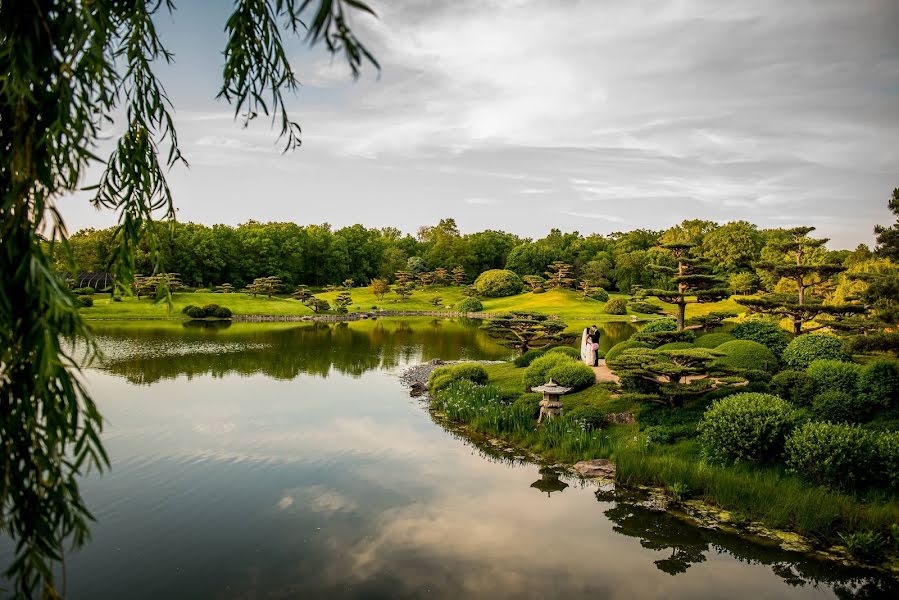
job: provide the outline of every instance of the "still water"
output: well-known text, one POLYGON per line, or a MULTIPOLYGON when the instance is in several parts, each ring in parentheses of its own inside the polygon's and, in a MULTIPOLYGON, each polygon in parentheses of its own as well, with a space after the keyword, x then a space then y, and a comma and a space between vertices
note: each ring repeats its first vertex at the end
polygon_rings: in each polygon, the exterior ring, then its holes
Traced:
MULTIPOLYGON (((95 327, 107 358, 85 376, 108 422, 104 438, 113 465, 110 473, 84 481, 84 494, 97 519, 89 546, 68 558, 69 593, 74 599, 387 598, 552 598, 797 598, 866 596, 886 592, 887 582, 684 525, 619 498, 597 499, 594 488, 540 466, 483 448, 434 422, 421 401, 410 398, 397 377, 404 365, 434 358, 499 359, 508 355, 470 321, 412 319, 329 324, 234 324, 224 328, 186 327, 179 323, 107 323, 95 327)), ((608 344, 631 335, 630 325, 618 324, 606 331, 608 344)))

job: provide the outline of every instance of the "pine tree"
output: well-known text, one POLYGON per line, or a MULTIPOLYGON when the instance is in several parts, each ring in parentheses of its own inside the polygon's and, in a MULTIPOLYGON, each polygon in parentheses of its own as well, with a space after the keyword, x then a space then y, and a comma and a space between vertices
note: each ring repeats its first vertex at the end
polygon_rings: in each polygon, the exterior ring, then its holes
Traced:
POLYGON ((684 331, 686 307, 688 304, 714 302, 729 296, 729 288, 723 278, 713 274, 712 267, 701 259, 691 257, 690 252, 694 245, 689 243, 673 243, 660 246, 665 250, 677 261, 676 268, 657 264, 649 266, 652 270, 667 276, 674 289, 669 290, 657 289, 641 289, 637 294, 642 297, 654 296, 663 302, 677 306, 677 331, 684 331))
POLYGON ((344 291, 338 294, 335 300, 336 309, 338 313, 344 314, 348 312, 348 308, 352 303, 352 298, 350 292, 344 291))
POLYGON ((546 315, 520 312, 516 312, 497 317, 487 322, 483 328, 490 336, 496 338, 500 344, 517 350, 522 354, 533 348, 539 348, 558 343, 564 339, 563 332, 567 326, 563 321, 546 315))
POLYGON ((234 292, 234 288, 232 284, 228 283, 224 283, 215 287, 217 293, 228 294, 234 292))
POLYGON ((302 302, 304 302, 312 296, 311 292, 309 291, 308 286, 304 285, 297 285, 295 291, 291 295, 291 297, 302 302))
POLYGON ((446 268, 442 267, 438 267, 433 272, 435 283, 441 285, 445 285, 449 279, 449 273, 446 268))
POLYGON ((452 278, 454 285, 459 286, 463 286, 467 281, 467 274, 464 268, 460 265, 452 268, 452 278))
POLYGON ((574 267, 570 264, 562 261, 556 261, 547 266, 546 277, 545 287, 549 289, 564 288, 572 288, 576 280, 571 275, 574 267))

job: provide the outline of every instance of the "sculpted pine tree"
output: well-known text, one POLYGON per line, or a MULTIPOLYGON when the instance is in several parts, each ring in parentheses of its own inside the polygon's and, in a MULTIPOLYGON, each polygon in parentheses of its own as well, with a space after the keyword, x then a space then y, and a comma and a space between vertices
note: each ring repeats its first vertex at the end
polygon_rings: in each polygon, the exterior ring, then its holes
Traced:
POLYGON ((318 298, 313 296, 302 302, 308 307, 315 313, 319 313, 324 312, 330 310, 330 303, 326 300, 318 298))
POLYGON ((797 227, 787 231, 787 237, 782 241, 769 243, 770 247, 786 257, 780 262, 771 261, 757 264, 757 269, 771 273, 777 279, 787 279, 795 284, 796 294, 769 294, 756 298, 738 298, 737 302, 745 306, 752 312, 772 315, 791 320, 795 336, 830 326, 830 321, 848 318, 865 312, 864 307, 856 303, 825 304, 823 297, 814 293, 829 285, 829 278, 845 270, 845 266, 834 263, 810 264, 809 255, 816 249, 823 247, 828 240, 807 237, 814 227, 797 227), (824 317, 821 323, 815 320, 824 317), (811 321, 818 323, 810 326, 811 321))
POLYGON ((233 285, 229 283, 223 283, 223 284, 216 286, 216 292, 226 294, 233 293, 234 289, 233 285))
POLYGON ((545 287, 549 289, 554 289, 569 288, 573 287, 576 280, 572 276, 573 270, 573 266, 567 263, 560 261, 556 261, 547 266, 545 287))
POLYGON ((343 288, 348 290, 353 288, 355 283, 353 279, 349 278, 348 278, 343 281, 342 286, 343 288))
POLYGON ((690 252, 694 245, 689 243, 673 243, 660 246, 665 250, 677 261, 677 267, 671 267, 664 265, 650 265, 651 269, 668 277, 673 289, 669 290, 657 289, 641 289, 637 294, 642 297, 653 296, 666 303, 675 305, 677 309, 676 323, 678 331, 684 331, 686 307, 688 304, 713 302, 729 297, 729 289, 723 278, 713 274, 711 266, 700 259, 691 257, 690 252))
POLYGON ((501 345, 518 350, 522 354, 533 348, 540 348, 561 342, 564 338, 563 332, 567 326, 563 321, 545 315, 522 312, 516 312, 497 317, 487 322, 482 328, 491 336, 498 340, 501 345))
POLYGON ((430 302, 435 308, 439 308, 443 303, 443 298, 439 296, 436 296, 430 300, 430 302))
POLYGON ((283 288, 283 284, 280 278, 276 276, 271 276, 267 277, 257 278, 251 284, 247 286, 247 292, 253 296, 260 295, 264 295, 269 298, 278 293, 283 288))
POLYGON ((299 301, 304 302, 313 296, 306 285, 297 285, 291 297, 299 301))
POLYGON ((434 270, 433 274, 435 283, 439 285, 445 285, 449 279, 449 273, 445 267, 439 267, 434 270))
POLYGON ((418 284, 424 287, 429 286, 434 284, 435 280, 434 274, 429 271, 424 271, 417 274, 415 278, 418 284))
POLYGON ((536 292, 543 291, 544 287, 545 279, 538 275, 527 275, 522 277, 522 279, 525 284, 530 292, 536 292))
MULTIPOLYGON (((126 287, 134 281, 136 252, 146 242, 155 271, 162 271, 156 235, 164 229, 150 226, 155 213, 174 221, 175 207, 166 176, 169 168, 184 163, 167 93, 152 68, 175 60, 158 34, 156 22, 176 18, 173 2, 74 2, 67 0, 42 0, 38 2, 0 2, 0 235, 3 250, 0 254, 0 426, 0 530, 12 543, 12 559, 4 574, 6 591, 17 597, 59 597, 54 574, 65 543, 81 547, 89 533, 90 513, 78 489, 82 473, 109 465, 100 439, 103 419, 77 374, 79 367, 64 347, 68 340, 82 337, 91 356, 96 348, 76 303, 54 273, 54 263, 64 265, 63 271, 78 271, 57 201, 77 190, 92 189, 92 206, 116 212, 118 222, 107 264, 118 285, 126 287), (111 132, 116 136, 109 159, 96 157, 97 148, 111 132), (106 163, 97 182, 86 181, 91 165, 106 163)), ((262 0, 236 3, 224 26, 223 74, 219 95, 245 124, 263 114, 277 122, 286 151, 300 146, 300 126, 287 114, 285 96, 299 85, 283 39, 289 33, 344 57, 354 77, 366 61, 378 65, 353 32, 352 15, 372 12, 363 0, 262 0)))
POLYGON ((348 312, 348 308, 352 303, 352 298, 350 292, 344 291, 339 293, 335 299, 335 303, 336 309, 338 313, 344 314, 348 312))
POLYGON ((596 292, 598 288, 592 284, 589 280, 583 278, 578 284, 578 288, 581 292, 583 301, 592 296, 596 292))
POLYGON ((412 274, 408 271, 397 271, 394 275, 395 284, 404 286, 408 286, 412 280, 412 274))
POLYGON ((398 297, 397 301, 404 301, 410 298, 412 294, 412 288, 407 284, 397 282, 394 286, 393 289, 394 292, 398 297))
POLYGON ((460 265, 452 268, 452 278, 454 285, 458 286, 462 286, 466 284, 467 280, 467 274, 464 268, 460 265))

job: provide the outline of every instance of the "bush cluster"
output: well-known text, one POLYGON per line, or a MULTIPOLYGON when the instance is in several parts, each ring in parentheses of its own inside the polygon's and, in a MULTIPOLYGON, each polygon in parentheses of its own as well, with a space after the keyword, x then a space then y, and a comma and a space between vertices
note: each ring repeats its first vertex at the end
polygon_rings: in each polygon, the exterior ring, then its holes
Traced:
POLYGON ((888 359, 878 359, 869 363, 862 368, 859 378, 858 385, 860 393, 867 396, 869 402, 885 408, 891 408, 899 405, 899 362, 888 359))
POLYGON ((797 406, 810 406, 815 398, 816 390, 815 382, 806 372, 797 370, 784 370, 774 376, 771 380, 769 388, 771 392, 787 400, 797 406))
POLYGON ((475 363, 459 363, 459 364, 443 366, 436 369, 430 374, 428 382, 428 390, 433 394, 438 392, 455 382, 465 380, 480 385, 485 385, 488 380, 488 375, 483 366, 475 363))
POLYGON ((657 305, 644 301, 633 301, 630 305, 631 311, 642 314, 659 314, 663 313, 663 309, 657 305))
POLYGON ((781 456, 787 437, 794 425, 796 416, 793 407, 781 398, 769 394, 753 393, 740 393, 715 401, 700 421, 698 428, 704 453, 710 460, 727 463, 737 461, 773 461, 781 456))
POLYGON ((229 308, 220 306, 216 304, 208 304, 201 307, 191 305, 187 305, 182 309, 182 313, 193 319, 213 318, 228 319, 232 318, 232 312, 229 308))
POLYGON ((524 288, 524 284, 520 277, 513 271, 500 269, 493 269, 484 272, 479 275, 474 283, 475 288, 480 295, 490 298, 511 296, 521 293, 524 288))
POLYGON ((570 419, 575 422, 583 429, 589 431, 593 431, 601 429, 605 423, 606 412, 596 406, 583 404, 576 407, 566 414, 570 419))
POLYGON ((525 390, 529 392, 532 387, 540 386, 549 380, 549 372, 556 367, 566 363, 573 362, 571 358, 559 353, 553 354, 545 354, 533 360, 526 370, 524 376, 524 382, 525 390))
POLYGON ((614 298, 609 300, 604 308, 604 313, 612 315, 623 315, 627 314, 627 300, 622 298, 614 298))
POLYGON ((695 344, 698 347, 703 348, 714 349, 723 344, 731 341, 735 339, 734 336, 727 333, 710 333, 701 336, 696 339, 695 344))
POLYGON ((791 367, 803 369, 808 367, 813 361, 821 359, 844 360, 848 359, 840 339, 828 334, 804 334, 793 339, 785 348, 782 355, 784 363, 791 367))
POLYGON ((778 362, 773 352, 768 348, 760 343, 750 340, 736 339, 718 346, 716 350, 725 354, 717 360, 716 364, 729 368, 745 370, 762 370, 772 373, 778 370, 778 362))
POLYGON ((590 367, 579 361, 569 360, 549 370, 547 375, 549 379, 562 386, 572 388, 572 391, 578 391, 586 388, 592 385, 596 382, 596 375, 590 367))
POLYGON ((580 359, 580 354, 579 350, 573 347, 569 346, 557 346, 548 348, 544 354, 552 354, 559 353, 567 356, 577 360, 580 359))
POLYGON ((637 341, 625 341, 617 344, 607 351, 605 358, 608 363, 614 362, 622 352, 628 349, 635 348, 650 348, 650 345, 646 343, 637 341))
POLYGON ((809 377, 813 380, 818 393, 837 391, 849 394, 855 394, 858 389, 858 385, 861 372, 861 367, 855 364, 831 359, 818 359, 811 362, 806 371, 809 377))
POLYGON ((82 307, 92 307, 94 303, 93 298, 89 295, 78 295, 77 300, 78 304, 82 307))
POLYGON ((730 334, 737 339, 749 340, 762 344, 772 351, 779 360, 790 341, 788 334, 775 323, 759 320, 750 320, 739 324, 731 330, 730 334))
POLYGON ((79 288, 72 289, 72 293, 77 296, 84 295, 92 295, 96 293, 95 288, 91 287, 83 287, 79 288))
POLYGON ((469 313, 482 312, 484 308, 482 303, 479 299, 475 298, 467 298, 460 303, 458 308, 459 312, 465 313, 469 313))
POLYGON ((640 331, 642 333, 650 333, 670 331, 674 331, 677 329, 676 322, 672 319, 656 319, 648 322, 640 331))
POLYGON ((799 427, 788 439, 785 450, 787 464, 792 470, 811 482, 835 488, 854 490, 888 484, 894 487, 899 483, 899 433, 870 431, 856 425, 810 422, 799 427))
POLYGON ((812 411, 817 420, 830 422, 852 423, 865 421, 870 412, 870 407, 864 397, 854 393, 834 389, 827 391, 819 392, 815 397, 812 404, 812 411))
POLYGON ((657 350, 680 350, 693 348, 696 346, 692 343, 688 342, 669 342, 658 347, 657 350))
POLYGON ((529 366, 534 360, 542 356, 547 352, 549 348, 540 348, 530 349, 518 356, 513 361, 514 366, 520 368, 529 366))

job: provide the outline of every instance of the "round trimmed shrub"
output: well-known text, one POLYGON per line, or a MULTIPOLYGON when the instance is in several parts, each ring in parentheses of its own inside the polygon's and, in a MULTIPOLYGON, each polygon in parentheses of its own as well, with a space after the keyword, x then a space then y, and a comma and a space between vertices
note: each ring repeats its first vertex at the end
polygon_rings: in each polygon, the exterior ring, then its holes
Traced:
POLYGON ((475 363, 459 363, 461 364, 443 366, 436 369, 430 374, 428 382, 428 389, 431 393, 435 393, 445 388, 454 382, 464 380, 480 385, 486 384, 488 380, 488 375, 483 366, 475 363))
POLYGON ((460 303, 458 308, 460 312, 466 313, 483 312, 483 305, 481 301, 476 298, 471 297, 467 298, 460 303))
POLYGON ((656 349, 660 350, 681 350, 693 348, 695 347, 694 344, 687 342, 672 342, 661 345, 656 349))
POLYGON ((520 368, 529 366, 533 361, 546 353, 549 348, 537 348, 528 350, 524 353, 516 357, 513 361, 514 366, 520 368))
POLYGON ((874 432, 855 425, 814 422, 809 422, 796 429, 787 441, 785 452, 787 464, 794 471, 813 483, 844 489, 861 489, 877 486, 895 486, 899 479, 897 471, 899 464, 899 434, 892 432, 874 432))
POLYGON ((854 394, 838 390, 829 390, 816 395, 812 405, 812 411, 816 418, 822 421, 846 423, 855 423, 864 421, 869 413, 869 408, 863 399, 854 394))
POLYGON ((723 344, 717 347, 717 351, 724 353, 724 356, 719 358, 715 363, 731 368, 749 370, 749 369, 764 370, 770 372, 776 372, 778 366, 776 357, 772 351, 765 346, 757 342, 737 339, 723 344))
POLYGON ((759 320, 750 320, 739 324, 729 332, 734 338, 753 341, 760 343, 770 349, 779 360, 781 358, 784 350, 790 342, 788 334, 775 323, 759 320))
POLYGON ((557 346, 548 349, 544 354, 552 354, 559 353, 570 357, 574 359, 579 360, 581 355, 579 350, 573 347, 567 346, 557 346))
POLYGON ((808 367, 813 361, 821 359, 844 360, 848 358, 844 351, 841 340, 834 336, 826 334, 803 334, 790 341, 782 354, 784 363, 791 367, 803 369, 808 367))
POLYGON ((188 317, 195 319, 201 319, 207 317, 206 311, 202 308, 194 306, 190 306, 185 313, 188 317))
POLYGON ((601 288, 599 288, 593 292, 590 297, 598 301, 603 302, 607 302, 609 298, 608 292, 601 288))
POLYGON ((229 319, 233 317, 232 312, 229 308, 225 307, 219 307, 215 312, 213 316, 222 319, 229 319))
POLYGON ((574 359, 562 353, 555 353, 551 354, 546 354, 535 359, 526 370, 524 376, 524 382, 525 390, 529 392, 532 387, 540 386, 548 382, 549 378, 549 372, 555 368, 564 364, 575 363, 574 359))
POLYGON ((574 391, 578 391, 586 388, 596 383, 596 376, 594 372, 590 367, 583 363, 578 361, 571 361, 559 365, 549 370, 547 377, 563 387, 570 387, 574 391))
POLYGON ((203 306, 202 308, 205 312, 207 316, 213 316, 220 307, 219 305, 214 303, 210 303, 203 306))
POLYGON ((861 393, 868 397, 870 402, 886 408, 899 405, 899 362, 887 359, 878 359, 869 363, 862 368, 859 379, 858 386, 861 393))
POLYGON ((675 321, 671 319, 656 319, 648 322, 640 331, 640 333, 652 333, 668 331, 676 331, 677 327, 675 321))
POLYGON ((493 269, 484 272, 479 275, 474 283, 475 288, 480 295, 490 298, 511 296, 521 293, 524 288, 524 284, 520 277, 512 271, 500 269, 493 269))
POLYGON ((779 397, 768 394, 754 393, 740 393, 715 401, 704 415, 698 426, 702 446, 705 455, 714 461, 727 463, 737 461, 772 461, 781 456, 787 436, 794 426, 795 414, 791 405, 779 397))
POLYGON ((828 359, 819 359, 811 362, 806 372, 815 383, 816 389, 819 393, 834 391, 844 392, 848 394, 855 394, 858 388, 858 383, 861 372, 861 366, 851 363, 828 359))
POLYGON ((81 295, 76 298, 81 307, 92 307, 94 303, 93 298, 89 295, 81 295))
POLYGON ((735 340, 734 336, 727 333, 711 333, 700 336, 696 339, 695 344, 697 347, 710 349, 714 349, 723 344, 735 340))
POLYGON ((815 398, 816 390, 814 381, 805 371, 790 370, 786 370, 779 373, 772 378, 770 384, 770 391, 798 406, 810 406, 815 398))
POLYGON ((604 308, 604 313, 612 315, 623 315, 627 314, 627 300, 622 298, 611 298, 606 304, 604 308))
POLYGON ((187 315, 190 310, 190 309, 197 308, 195 305, 190 304, 182 308, 181 312, 186 315, 187 315))
POLYGON ((612 362, 625 350, 633 348, 650 348, 650 345, 643 342, 635 341, 625 341, 617 344, 608 350, 605 357, 607 363, 612 362))

